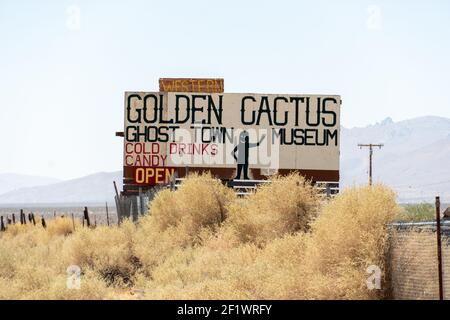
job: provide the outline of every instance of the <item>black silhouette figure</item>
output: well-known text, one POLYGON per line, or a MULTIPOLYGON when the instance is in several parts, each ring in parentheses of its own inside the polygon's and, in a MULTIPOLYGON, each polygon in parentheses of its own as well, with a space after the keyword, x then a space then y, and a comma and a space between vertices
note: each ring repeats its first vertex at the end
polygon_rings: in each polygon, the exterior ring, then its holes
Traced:
POLYGON ((255 143, 249 143, 249 135, 247 131, 244 131, 240 133, 238 145, 233 150, 232 154, 237 163, 237 174, 234 180, 240 180, 242 169, 244 172, 244 180, 249 180, 248 174, 248 170, 249 160, 248 162, 249 154, 249 149, 253 147, 258 147, 264 139, 266 135, 262 135, 262 136, 259 142, 255 143), (237 151, 237 156, 236 154, 237 151))

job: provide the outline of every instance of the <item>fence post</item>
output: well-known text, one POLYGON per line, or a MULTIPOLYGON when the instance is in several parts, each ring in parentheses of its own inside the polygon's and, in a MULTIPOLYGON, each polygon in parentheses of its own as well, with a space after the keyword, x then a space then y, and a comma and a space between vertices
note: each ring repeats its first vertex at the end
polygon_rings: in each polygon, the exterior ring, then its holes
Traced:
POLYGON ((0 219, 0 231, 6 231, 5 225, 4 223, 3 216, 1 216, 0 219))
POLYGON ((436 196, 435 202, 436 212, 436 228, 437 244, 438 266, 439 291, 439 300, 443 300, 443 289, 442 268, 442 263, 441 242, 441 231, 440 210, 440 197, 436 196))
POLYGON ((108 228, 110 226, 109 217, 108 203, 106 201, 106 210, 107 224, 108 228))
POLYGON ((12 213, 12 223, 15 224, 16 223, 15 214, 16 213, 12 213))
POLYGON ((123 211, 122 203, 120 194, 119 194, 117 186, 115 181, 113 181, 113 183, 115 191, 116 196, 115 197, 116 208, 118 220, 117 221, 119 226, 123 218, 124 214, 122 211, 123 211))
POLYGON ((326 194, 327 198, 330 198, 331 194, 331 188, 329 183, 326 183, 326 194))
POLYGON ((90 227, 91 223, 90 225, 90 220, 88 211, 87 207, 84 207, 84 219, 86 220, 87 226, 88 227, 90 227))
MULTIPOLYGON (((146 214, 146 210, 145 206, 146 202, 145 195, 146 194, 142 193, 142 188, 139 188, 139 206, 140 214, 141 216, 146 214)), ((148 196, 148 191, 146 193, 148 196)))
POLYGON ((174 173, 172 176, 171 174, 170 181, 170 191, 175 191, 176 178, 174 173))
POLYGON ((20 209, 20 222, 22 226, 24 224, 23 213, 23 209, 20 209))
POLYGON ((44 229, 46 229, 46 223, 44 218, 42 215, 41 220, 41 222, 44 229))
POLYGON ((133 222, 137 222, 139 217, 138 197, 139 196, 132 196, 131 201, 131 214, 132 220, 133 222))
POLYGON ((30 213, 31 221, 35 227, 36 223, 34 213, 30 213))

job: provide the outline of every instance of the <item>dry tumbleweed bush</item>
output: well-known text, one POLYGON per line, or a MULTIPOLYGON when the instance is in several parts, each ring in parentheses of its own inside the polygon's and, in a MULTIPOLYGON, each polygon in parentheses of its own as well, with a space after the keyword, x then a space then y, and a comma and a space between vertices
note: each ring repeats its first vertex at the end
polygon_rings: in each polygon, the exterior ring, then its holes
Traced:
POLYGON ((239 200, 233 192, 208 174, 190 176, 177 191, 160 191, 150 206, 150 213, 135 225, 128 220, 119 227, 101 227, 90 229, 77 226, 75 231, 67 221, 49 221, 47 230, 37 227, 16 225, 0 235, 0 299, 22 298, 63 299, 165 298, 208 299, 362 299, 383 297, 381 291, 369 291, 366 286, 366 268, 370 265, 384 266, 387 234, 386 225, 398 212, 394 194, 387 188, 380 186, 348 189, 331 201, 323 201, 316 190, 302 177, 296 174, 274 178, 273 182, 262 187, 253 195, 239 200), (78 265, 82 269, 80 290, 66 288, 67 275, 66 270, 69 265, 78 265), (140 295, 132 294, 134 290, 140 291, 140 295))

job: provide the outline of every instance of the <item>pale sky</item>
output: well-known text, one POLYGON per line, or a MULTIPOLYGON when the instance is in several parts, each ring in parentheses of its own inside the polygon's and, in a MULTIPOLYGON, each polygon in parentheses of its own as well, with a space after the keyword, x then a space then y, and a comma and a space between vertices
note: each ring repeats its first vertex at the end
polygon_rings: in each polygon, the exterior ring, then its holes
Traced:
POLYGON ((226 92, 340 94, 343 99, 341 124, 347 127, 364 126, 391 117, 396 121, 426 115, 450 117, 450 1, 349 1, 166 1, 102 1, 98 0, 46 1, 0 0, 0 173, 10 172, 69 179, 100 171, 120 171, 122 164, 122 140, 113 134, 123 129, 123 91, 157 91, 159 77, 224 77, 226 92))

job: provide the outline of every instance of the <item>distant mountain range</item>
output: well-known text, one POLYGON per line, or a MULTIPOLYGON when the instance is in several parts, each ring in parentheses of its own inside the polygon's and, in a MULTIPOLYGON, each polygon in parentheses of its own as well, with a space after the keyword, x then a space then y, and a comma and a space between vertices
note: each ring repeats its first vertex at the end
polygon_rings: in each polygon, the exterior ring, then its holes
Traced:
POLYGON ((362 128, 342 129, 341 134, 341 186, 348 186, 367 182, 368 161, 368 149, 359 150, 357 143, 384 143, 384 148, 374 150, 373 171, 375 182, 382 182, 390 186, 397 191, 400 201, 408 202, 413 201, 432 201, 437 194, 450 201, 450 119, 445 118, 428 116, 394 123, 389 117, 380 123, 362 128))
POLYGON ((53 178, 36 176, 18 174, 8 173, 0 174, 0 195, 10 191, 26 187, 31 187, 47 185, 60 182, 61 180, 53 178))
MULTIPOLYGON (((450 202, 450 119, 428 116, 397 122, 389 118, 379 123, 365 127, 348 129, 342 127, 341 134, 341 188, 367 183, 368 159, 368 150, 357 148, 357 143, 384 143, 384 148, 374 150, 374 181, 384 183, 396 190, 401 202, 411 202, 432 201, 436 195, 440 195, 444 201, 450 202)), ((122 171, 99 173, 67 181, 60 181, 51 178, 35 177, 7 174, 0 175, 0 204, 31 203, 100 203, 113 201, 114 193, 112 181, 116 181, 121 189, 122 171)))
POLYGON ((56 203, 103 203, 106 201, 112 203, 114 198, 114 193, 113 181, 116 181, 118 188, 122 188, 122 170, 117 172, 101 173, 92 174, 81 178, 49 184, 44 186, 26 187, 4 193, 0 195, 0 204, 32 204, 43 203, 47 204, 56 203))

